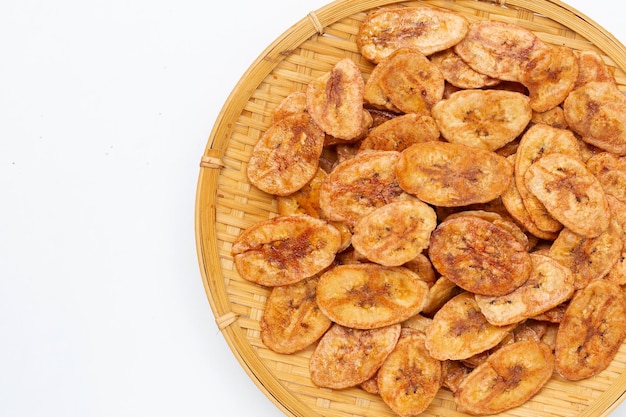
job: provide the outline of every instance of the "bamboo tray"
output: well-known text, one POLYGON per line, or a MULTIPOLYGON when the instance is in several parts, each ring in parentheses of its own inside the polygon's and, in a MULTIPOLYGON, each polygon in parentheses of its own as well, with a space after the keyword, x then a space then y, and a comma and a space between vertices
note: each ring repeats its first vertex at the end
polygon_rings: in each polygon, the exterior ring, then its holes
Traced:
MULTIPOLYGON (((309 81, 327 71, 341 58, 350 57, 359 65, 365 77, 373 66, 359 55, 354 39, 359 25, 369 9, 400 2, 391 0, 337 0, 303 18, 277 39, 253 62, 225 103, 210 136, 200 163, 195 212, 195 227, 198 259, 206 293, 218 325, 233 353, 249 376, 271 401, 288 416, 306 417, 391 416, 396 415, 377 397, 357 388, 338 391, 316 388, 309 378, 308 363, 312 348, 293 355, 275 354, 260 342, 259 322, 269 290, 244 280, 236 273, 230 252, 232 243, 242 229, 272 216, 276 211, 275 200, 246 182, 245 168, 253 147, 269 124, 271 111, 290 92, 304 89, 309 81)), ((532 30, 544 41, 577 49, 592 49, 601 54, 615 74, 620 90, 626 91, 626 50, 611 34, 577 11, 557 0, 425 0, 421 2, 401 2, 405 4, 424 3, 450 9, 471 20, 486 19, 512 22, 532 30)), ((622 346, 611 365, 598 376, 575 383, 554 376, 534 398, 524 405, 502 414, 508 416, 607 416, 624 400, 626 385, 626 345, 622 346)), ((465 416, 455 409, 453 398, 449 391, 442 389, 423 416, 465 416)))

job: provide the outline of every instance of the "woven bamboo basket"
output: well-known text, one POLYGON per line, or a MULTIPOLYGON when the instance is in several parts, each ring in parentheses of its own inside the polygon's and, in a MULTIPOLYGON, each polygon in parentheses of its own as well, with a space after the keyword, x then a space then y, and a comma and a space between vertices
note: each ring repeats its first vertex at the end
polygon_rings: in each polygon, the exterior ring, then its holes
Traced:
MULTIPOLYGON (((244 280, 237 273, 230 253, 231 245, 241 230, 276 213, 276 203, 273 198, 250 185, 246 178, 245 169, 253 147, 269 124, 272 110, 288 93, 305 88, 309 81, 327 71, 341 58, 350 57, 359 65, 366 78, 373 66, 358 54, 355 42, 358 27, 369 9, 400 2, 390 0, 337 0, 303 18, 265 49, 240 80, 224 105, 201 158, 196 201, 195 226, 198 258, 205 290, 218 326, 236 358, 252 380, 273 403, 287 415, 301 417, 392 416, 396 415, 377 397, 357 388, 337 391, 317 388, 309 378, 308 363, 312 348, 290 355, 273 353, 261 343, 259 322, 269 290, 244 280)), ((558 0, 425 0, 421 2, 402 2, 406 4, 424 3, 439 6, 463 15, 470 21, 488 19, 515 23, 533 31, 544 41, 577 49, 592 49, 599 53, 614 73, 620 89, 626 91, 626 51, 617 39, 584 15, 558 0)), ((622 402, 626 388, 626 346, 623 345, 610 366, 596 377, 573 383, 554 376, 534 398, 525 404, 502 414, 508 416, 607 416, 622 402)), ((423 416, 461 416, 466 414, 456 411, 451 392, 442 389, 423 416)))

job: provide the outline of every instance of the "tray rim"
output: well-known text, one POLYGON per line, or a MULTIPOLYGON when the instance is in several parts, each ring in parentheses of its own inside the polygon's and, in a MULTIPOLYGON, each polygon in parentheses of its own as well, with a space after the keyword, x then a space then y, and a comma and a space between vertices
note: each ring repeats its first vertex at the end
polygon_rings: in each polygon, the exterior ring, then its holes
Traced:
MULTIPOLYGON (((292 25, 263 50, 249 66, 229 94, 220 111, 212 128, 201 160, 196 189, 194 212, 194 223, 196 250, 204 289, 219 329, 236 359, 253 382, 275 406, 288 416, 299 417, 321 417, 318 413, 300 401, 283 385, 276 378, 267 379, 263 375, 269 371, 236 322, 237 318, 230 308, 230 303, 213 296, 216 292, 226 295, 226 289, 221 268, 217 268, 218 272, 206 270, 207 261, 219 261, 218 238, 215 228, 203 226, 216 223, 217 182, 222 165, 221 160, 233 130, 235 121, 243 109, 238 103, 246 103, 262 82, 288 54, 314 35, 323 34, 324 28, 354 14, 373 8, 406 2, 410 0, 334 0, 324 6, 313 11, 292 25), (286 404, 285 398, 292 399, 290 406, 286 404), (244 89, 244 82, 253 86, 244 89), (200 196, 208 197, 205 203, 200 196)), ((556 21, 577 33, 585 33, 584 37, 614 61, 615 65, 626 72, 626 49, 620 41, 589 17, 560 0, 470 0, 479 3, 481 2, 527 9, 556 21), (570 17, 567 24, 552 17, 556 13, 563 13, 570 17)), ((626 372, 623 372, 610 386, 576 417, 606 417, 626 399, 626 372)), ((459 0, 448 0, 453 3, 459 0)))

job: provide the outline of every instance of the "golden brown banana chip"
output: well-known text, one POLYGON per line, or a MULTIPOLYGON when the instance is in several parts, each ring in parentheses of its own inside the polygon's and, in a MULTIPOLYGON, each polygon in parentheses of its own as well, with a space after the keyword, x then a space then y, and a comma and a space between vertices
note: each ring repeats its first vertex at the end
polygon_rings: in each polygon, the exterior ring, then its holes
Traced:
POLYGON ((490 77, 513 82, 521 81, 526 64, 540 51, 547 46, 532 32, 518 25, 511 23, 484 20, 471 23, 467 35, 454 48, 456 53, 475 70, 490 77))
POLYGON ((591 82, 572 91, 564 101, 563 106, 566 118, 571 129, 580 135, 584 141, 601 149, 621 155, 626 155, 626 98, 620 90, 613 84, 609 82, 591 82))
POLYGON ((589 238, 580 235, 566 228, 562 230, 550 249, 549 256, 568 268, 572 271, 574 278, 574 287, 581 290, 592 281, 602 279, 618 261, 621 255, 623 247, 623 230, 616 220, 612 219, 607 229, 597 237, 589 238))
POLYGON ((442 8, 426 6, 413 6, 411 7, 383 7, 371 12, 360 25, 356 40, 359 51, 367 59, 374 63, 378 63, 397 49, 405 47, 415 48, 425 55, 429 55, 452 47, 464 37, 468 29, 468 21, 461 15, 442 8))
POLYGON ((449 300, 463 291, 460 287, 458 287, 455 283, 444 276, 440 276, 431 288, 430 287, 425 305, 422 309, 422 314, 429 315, 433 315, 449 300))
POLYGON ((430 206, 416 198, 389 203, 360 218, 354 227, 352 238, 353 247, 371 261, 386 266, 400 266, 415 258, 428 246, 431 232, 435 229, 437 222, 435 211, 430 206))
POLYGON ((317 218, 321 218, 321 209, 319 205, 319 190, 322 184, 328 175, 323 169, 318 168, 313 178, 297 191, 289 195, 276 197, 278 214, 282 216, 304 214, 317 218))
POLYGON ((386 71, 383 65, 375 65, 365 82, 363 96, 364 104, 369 108, 388 112, 392 114, 401 114, 402 112, 396 107, 392 103, 382 88, 382 78, 386 71))
POLYGON ((335 266, 323 273, 317 287, 317 298, 320 309, 334 322, 349 327, 364 329, 371 329, 401 322, 420 312, 426 298, 429 286, 416 274, 407 268, 399 267, 388 267, 371 263, 361 263, 335 266))
POLYGON ((272 121, 276 122, 286 116, 293 114, 301 113, 306 112, 306 93, 303 91, 295 91, 286 96, 272 111, 272 121))
POLYGON ((334 221, 343 221, 353 227, 360 217, 371 212, 375 209, 398 199, 411 198, 398 185, 395 169, 401 153, 394 151, 364 151, 347 160, 340 162, 329 175, 320 188, 320 206, 325 218, 334 221))
POLYGON ((289 354, 302 350, 317 341, 330 327, 332 323, 318 308, 316 298, 316 288, 319 277, 314 276, 293 284, 273 287, 267 300, 263 314, 260 321, 261 339, 265 346, 278 353, 289 354))
POLYGON ((280 216, 256 223, 243 231, 234 242, 231 250, 237 271, 246 280, 270 287, 291 284, 312 276, 327 268, 333 261, 341 242, 341 237, 338 230, 323 220, 304 215, 298 216, 280 216))
POLYGON ((534 124, 525 132, 520 141, 515 159, 515 181, 520 195, 530 217, 537 228, 547 232, 557 232, 561 230, 563 225, 551 215, 541 201, 529 191, 525 181, 525 175, 532 164, 545 155, 552 153, 563 153, 582 160, 578 147, 577 139, 571 131, 564 129, 560 129, 544 124, 534 124))
POLYGON ((401 154, 396 167, 397 180, 400 187, 408 193, 416 196, 423 201, 437 206, 450 207, 455 207, 487 202, 497 198, 508 188, 513 176, 513 166, 503 157, 491 151, 469 147, 462 145, 439 141, 415 144, 404 150, 401 154))
POLYGON ((531 124, 543 124, 551 126, 556 128, 563 129, 567 129, 568 127, 566 119, 562 107, 557 106, 549 110, 543 112, 539 112, 533 111, 533 114, 531 118, 531 124))
POLYGON ((526 247, 518 241, 516 237, 504 228, 498 226, 489 221, 473 216, 462 216, 441 222, 432 233, 428 254, 436 270, 462 288, 476 294, 495 296, 508 294, 520 286, 529 278, 532 267, 531 259, 526 247))
POLYGON ((610 211, 605 193, 600 183, 589 171, 581 160, 562 153, 551 153, 540 158, 530 166, 524 175, 524 180, 527 188, 546 208, 549 214, 566 227, 574 232, 587 237, 596 237, 606 230, 610 221, 610 211))
POLYGON ((551 378, 554 368, 554 356, 549 346, 541 342, 529 341, 521 341, 506 346, 493 353, 486 361, 474 369, 461 383, 454 395, 455 402, 460 410, 473 415, 485 415, 496 414, 520 406, 534 396, 545 384, 551 378))
POLYGON ((405 329, 392 352, 383 363, 378 373, 378 386, 382 400, 397 414, 401 417, 413 417, 419 415, 428 407, 435 397, 441 386, 442 378, 442 366, 440 361, 432 358, 425 346, 423 335, 419 332, 405 329))
POLYGON ((559 326, 556 338, 556 370, 560 375, 569 380, 579 380, 591 377, 599 373, 607 367, 613 359, 624 339, 626 332, 626 302, 623 291, 617 284, 604 280, 597 280, 592 282, 586 287, 576 293, 571 301, 559 326))
POLYGON ((442 306, 433 317, 432 323, 426 330, 426 346, 433 357, 440 360, 460 360, 469 358, 475 355, 488 350, 500 343, 516 325, 496 326, 490 324, 480 310, 475 300, 474 294, 467 292, 463 292, 451 299, 442 306))
POLYGON ((528 97, 519 93, 501 90, 487 90, 474 89, 470 90, 462 90, 452 94, 446 99, 440 101, 433 106, 432 115, 440 129, 442 136, 449 142, 493 151, 502 147, 513 140, 524 131, 532 117, 532 113, 528 97))
POLYGON ((577 88, 591 82, 608 82, 616 85, 616 83, 614 75, 604 61, 600 54, 592 50, 575 50, 574 52, 578 60, 579 73, 575 88, 577 88))
POLYGON ((571 48, 558 45, 547 45, 526 64, 520 81, 528 88, 531 108, 535 111, 542 112, 552 109, 562 103, 575 86, 579 74, 578 60, 571 48))
POLYGON ((263 134, 253 149, 246 171, 251 184, 268 193, 276 195, 287 195, 296 191, 306 184, 315 174, 317 170, 324 143, 324 133, 311 118, 307 113, 298 113, 284 117, 269 127, 263 134))
POLYGON ((476 301, 481 311, 491 324, 499 326, 517 323, 547 311, 568 300, 574 292, 574 278, 572 273, 569 269, 550 257, 531 253, 530 255, 533 267, 529 278, 519 287, 508 294, 499 296, 487 296, 475 295, 476 301))
POLYGON ((432 106, 443 98, 445 80, 438 67, 434 64, 423 54, 416 49, 402 48, 395 51, 376 66, 381 71, 380 75, 379 86, 392 105, 404 113, 412 113, 424 115, 430 115, 432 106))
POLYGON ((368 150, 402 151, 414 143, 417 143, 440 140, 440 133, 439 128, 431 116, 412 114, 405 114, 393 118, 371 129, 366 137, 360 144, 359 151, 368 150))
POLYGON ((330 71, 308 84, 306 91, 307 110, 317 124, 329 135, 337 139, 348 140, 354 139, 363 133, 363 104, 364 82, 360 69, 350 58, 344 58, 335 64, 330 71))
POLYGON ((402 329, 399 324, 368 330, 362 330, 350 328, 334 324, 320 340, 310 358, 309 367, 311 378, 314 384, 320 387, 339 389, 355 386, 364 382, 373 377, 382 364, 397 344, 402 329))
POLYGON ((626 157, 613 154, 609 152, 600 152, 588 159, 586 163, 588 169, 599 181, 606 193, 626 203, 626 157))
POLYGON ((434 54, 428 58, 439 68, 447 82, 456 87, 463 89, 474 89, 492 86, 499 84, 500 80, 489 77, 474 70, 457 55, 453 48, 450 48, 434 54))

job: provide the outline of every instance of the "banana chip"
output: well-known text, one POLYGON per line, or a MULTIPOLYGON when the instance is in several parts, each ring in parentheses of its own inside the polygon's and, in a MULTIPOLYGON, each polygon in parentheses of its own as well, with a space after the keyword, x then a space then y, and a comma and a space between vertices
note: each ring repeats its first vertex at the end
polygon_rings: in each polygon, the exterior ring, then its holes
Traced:
POLYGON ((454 395, 455 402, 461 411, 474 415, 483 415, 496 414, 518 406, 529 400, 542 388, 552 375, 555 361, 554 356, 549 346, 541 342, 527 341, 520 341, 501 348, 464 378, 454 395))
POLYGON ((401 328, 399 324, 368 330, 351 329, 335 323, 320 340, 310 358, 309 366, 311 379, 317 386, 336 389, 342 389, 358 385, 373 377, 396 345, 401 333, 401 328))
POLYGON ((266 306, 260 321, 261 339, 265 346, 278 353, 289 354, 302 350, 314 343, 329 329, 332 323, 318 308, 316 298, 316 288, 319 277, 315 276, 296 283, 273 288, 266 302, 266 306))
POLYGON ((363 56, 374 63, 378 63, 397 49, 406 47, 415 48, 425 55, 429 55, 449 48, 456 44, 466 35, 468 28, 468 21, 462 16, 445 9, 427 6, 414 6, 412 7, 391 7, 378 9, 370 13, 360 25, 356 40, 358 49, 363 56))
POLYGON ((288 95, 273 109, 272 114, 272 121, 276 122, 284 117, 294 114, 306 112, 306 93, 303 91, 296 91, 288 95))
POLYGON ((586 165, 588 169, 599 181, 605 192, 621 201, 626 202, 626 157, 617 155, 607 152, 600 152, 587 160, 586 165))
POLYGON ((307 113, 298 113, 281 118, 264 132, 254 148, 246 169, 247 176, 251 184, 268 193, 276 195, 288 195, 298 190, 311 180, 317 171, 324 144, 324 133, 307 113))
POLYGON ((436 270, 462 288, 473 293, 490 296, 498 296, 508 294, 523 284, 530 276, 532 265, 531 259, 526 247, 518 241, 516 237, 507 230, 488 221, 474 216, 462 216, 441 222, 431 235, 430 245, 428 251, 432 263, 436 270))
POLYGON ((325 221, 304 215, 299 216, 280 216, 256 223, 241 233, 234 242, 231 250, 237 271, 246 280, 270 287, 291 284, 313 276, 331 265, 341 242, 341 237, 339 231, 325 221))
POLYGON ((556 337, 556 370, 560 375, 569 380, 580 380, 596 375, 607 367, 613 359, 624 339, 626 328, 626 302, 623 291, 617 284, 604 280, 595 280, 575 294, 569 305, 561 322, 556 337))
POLYGON ((460 89, 475 89, 492 86, 499 84, 500 80, 482 74, 474 70, 464 61, 456 53, 452 47, 443 51, 433 54, 428 58, 439 68, 447 82, 460 89))
POLYGON ((354 248, 371 261, 386 266, 400 266, 412 260, 428 246, 431 232, 435 229, 437 222, 435 211, 428 205, 417 199, 392 202, 381 207, 362 217, 355 226, 351 241, 354 248))
POLYGON ((431 324, 426 330, 425 340, 427 349, 434 358, 441 360, 459 360, 466 359, 490 349, 497 345, 511 332, 515 325, 501 326, 495 326, 489 323, 476 303, 474 293, 464 292, 447 301, 436 313, 431 324))
POLYGON ((449 142, 493 151, 502 147, 513 140, 522 133, 530 121, 532 116, 529 98, 524 94, 502 90, 476 90, 462 90, 452 94, 446 99, 440 101, 433 106, 432 115, 440 129, 442 136, 449 142))
POLYGON ((360 142, 359 151, 368 150, 402 151, 411 145, 417 143, 440 140, 440 131, 434 119, 430 116, 414 114, 404 114, 388 120, 371 129, 365 139, 360 142))
POLYGON ((408 193, 416 196, 423 201, 437 206, 450 207, 455 207, 487 202, 497 198, 508 188, 513 176, 513 166, 503 157, 491 151, 441 141, 415 144, 403 151, 397 163, 396 172, 399 186, 408 193))
POLYGON ((440 361, 432 358, 425 346, 423 335, 419 332, 404 329, 394 349, 383 363, 378 373, 378 386, 380 395, 384 402, 396 413, 402 417, 411 417, 419 415, 428 407, 435 397, 442 383, 442 366, 440 361))
POLYGON ((531 258, 533 267, 530 276, 526 282, 510 293, 502 296, 482 296, 477 294, 475 298, 480 310, 491 324, 499 326, 518 323, 549 310, 568 300, 574 293, 574 278, 572 273, 569 269, 550 257, 531 253, 531 258))
POLYGON ((334 322, 349 327, 361 329, 371 329, 401 322, 420 312, 427 296, 428 286, 418 275, 406 268, 400 267, 387 267, 371 263, 339 265, 327 270, 321 277, 317 287, 317 299, 320 309, 334 322))
POLYGON ((615 77, 606 64, 600 54, 592 50, 578 50, 574 52, 578 60, 579 74, 575 86, 575 88, 581 87, 591 82, 607 82, 616 85, 615 77))

